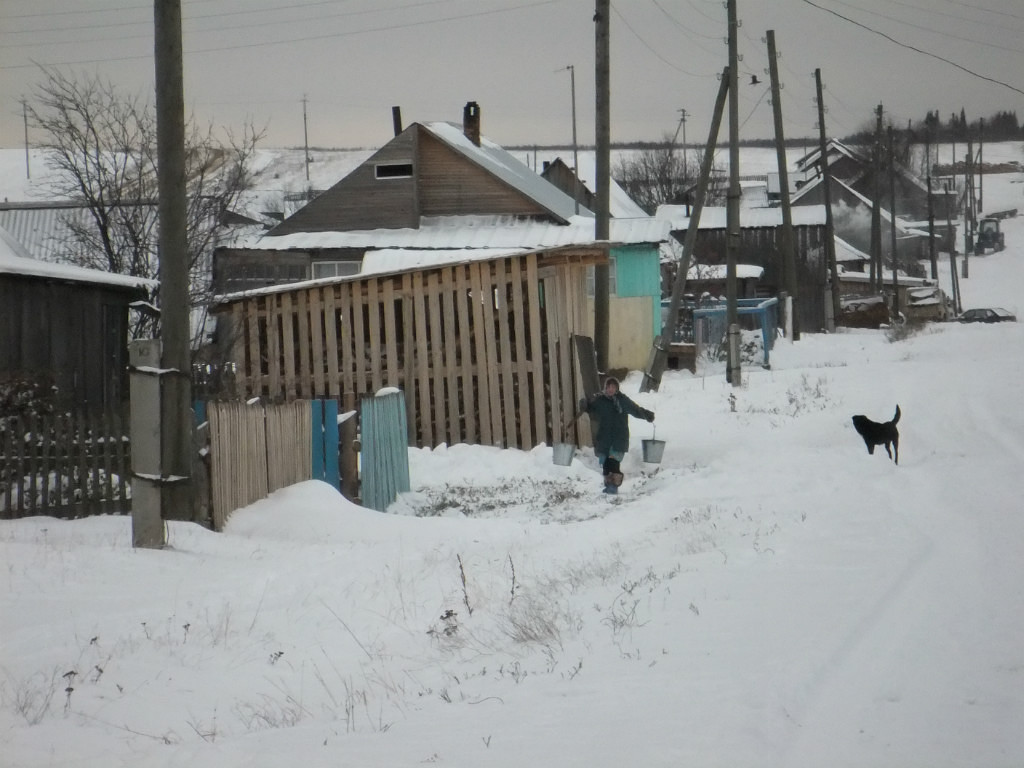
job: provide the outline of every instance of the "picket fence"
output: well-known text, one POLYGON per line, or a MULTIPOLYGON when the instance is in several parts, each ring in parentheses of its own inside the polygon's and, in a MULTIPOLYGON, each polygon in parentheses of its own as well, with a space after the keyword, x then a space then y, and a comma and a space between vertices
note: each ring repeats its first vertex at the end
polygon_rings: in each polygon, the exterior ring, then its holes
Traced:
POLYGON ((67 518, 75 518, 99 514, 121 514, 130 511, 130 444, 127 421, 115 413, 89 413, 6 416, 0 423, 0 518, 9 519, 39 515, 67 518))

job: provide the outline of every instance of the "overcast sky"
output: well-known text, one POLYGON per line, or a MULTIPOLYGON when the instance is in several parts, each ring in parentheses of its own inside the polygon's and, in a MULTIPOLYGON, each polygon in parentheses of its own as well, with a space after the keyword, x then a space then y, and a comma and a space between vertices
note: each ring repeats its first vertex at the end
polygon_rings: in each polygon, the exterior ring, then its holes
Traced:
MULTIPOLYGON (((594 0, 182 0, 186 104, 201 123, 238 129, 248 120, 267 129, 263 147, 303 145, 303 97, 306 101, 309 144, 327 147, 379 147, 392 136, 392 106, 401 106, 404 122, 460 119, 467 100, 480 103, 483 134, 505 146, 572 142, 571 64, 574 68, 579 143, 594 142, 594 0)), ((829 135, 843 136, 870 124, 879 102, 897 126, 937 109, 944 120, 963 107, 971 119, 1010 109, 1024 119, 1024 2, 1016 0, 738 0, 741 138, 772 137, 765 32, 774 28, 783 85, 782 100, 786 137, 816 136, 813 71, 822 69, 829 135)), ((613 0, 611 21, 612 141, 657 140, 684 126, 688 143, 704 143, 718 87, 717 75, 727 63, 725 3, 720 0, 613 0)), ((58 66, 75 77, 91 72, 153 100, 152 3, 141 0, 0 0, 0 148, 24 146, 21 97, 29 99, 41 76, 37 64, 58 66)))

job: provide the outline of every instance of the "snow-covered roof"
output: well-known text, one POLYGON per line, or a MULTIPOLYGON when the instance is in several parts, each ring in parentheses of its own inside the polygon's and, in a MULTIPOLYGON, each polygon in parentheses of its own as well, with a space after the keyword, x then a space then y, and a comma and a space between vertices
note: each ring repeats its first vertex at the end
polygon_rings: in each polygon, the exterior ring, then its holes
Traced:
POLYGON ((415 271, 430 268, 505 258, 530 252, 538 249, 524 248, 476 248, 430 249, 386 248, 369 251, 364 255, 361 270, 357 274, 307 280, 224 294, 214 297, 214 303, 222 303, 241 298, 278 293, 325 285, 363 280, 367 277, 415 271))
POLYGON ((27 250, 9 233, 0 226, 0 273, 46 278, 65 281, 103 284, 114 287, 135 288, 153 288, 157 286, 157 281, 117 274, 71 265, 40 261, 31 257, 27 250))
POLYGON ((841 238, 835 236, 835 250, 837 262, 863 262, 871 260, 869 255, 856 248, 841 238))
MULTIPOLYGON (((525 194, 560 218, 566 220, 575 215, 576 204, 572 197, 566 194, 542 177, 497 144, 481 136, 479 147, 466 137, 461 126, 448 122, 430 122, 420 124, 439 139, 506 183, 525 194)), ((581 207, 581 215, 593 215, 581 207)))
MULTIPOLYGON (((782 226, 782 208, 740 208, 740 228, 760 228, 782 226)), ((656 219, 668 222, 673 230, 684 230, 688 228, 690 218, 687 214, 687 205, 660 205, 655 214, 656 219)), ((791 208, 793 226, 812 226, 825 224, 825 205, 811 205, 791 208)), ((698 229, 725 229, 727 220, 727 207, 703 207, 698 229)))
MULTIPOLYGON (((239 247, 270 250, 311 250, 345 248, 384 249, 389 248, 416 249, 502 248, 547 248, 595 242, 595 219, 587 216, 570 216, 567 224, 528 220, 506 215, 461 215, 450 216, 422 217, 420 228, 381 229, 348 231, 296 233, 278 236, 261 236, 239 243, 239 247)), ((609 242, 624 244, 657 243, 669 238, 668 223, 649 217, 633 219, 611 219, 609 223, 609 242)))

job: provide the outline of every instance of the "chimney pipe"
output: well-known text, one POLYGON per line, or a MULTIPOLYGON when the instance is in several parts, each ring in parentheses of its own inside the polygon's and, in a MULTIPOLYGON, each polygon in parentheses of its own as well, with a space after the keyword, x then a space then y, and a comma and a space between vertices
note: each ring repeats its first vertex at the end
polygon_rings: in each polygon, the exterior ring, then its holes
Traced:
POLYGON ((402 127, 401 110, 400 106, 392 106, 392 114, 394 135, 397 136, 401 133, 403 129, 402 127))
POLYGON ((479 146, 481 141, 480 134, 480 109, 476 101, 466 102, 464 109, 463 120, 464 134, 474 145, 479 146))

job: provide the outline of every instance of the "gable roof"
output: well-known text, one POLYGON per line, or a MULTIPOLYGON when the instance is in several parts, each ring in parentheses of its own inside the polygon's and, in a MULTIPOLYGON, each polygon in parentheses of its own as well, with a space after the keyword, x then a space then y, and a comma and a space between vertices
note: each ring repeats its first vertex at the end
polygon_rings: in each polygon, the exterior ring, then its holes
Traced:
MULTIPOLYGON (((740 208, 740 228, 756 228, 777 227, 782 225, 782 208, 740 208)), ((825 205, 794 206, 791 210, 793 226, 824 226, 825 220, 825 205)), ((655 216, 658 220, 669 222, 672 230, 678 231, 688 229, 690 217, 687 213, 687 205, 665 205, 658 206, 655 216)), ((698 230, 725 229, 727 222, 727 207, 703 207, 698 230)))
MULTIPOLYGON (((560 190, 500 146, 481 135, 479 146, 466 137, 462 127, 450 122, 432 122, 420 124, 432 135, 474 163, 543 207, 559 220, 568 221, 575 213, 576 204, 573 198, 560 190)), ((581 207, 580 215, 593 216, 592 212, 581 207)))

